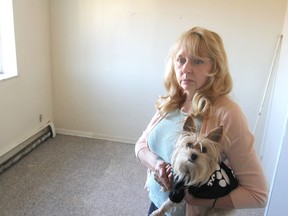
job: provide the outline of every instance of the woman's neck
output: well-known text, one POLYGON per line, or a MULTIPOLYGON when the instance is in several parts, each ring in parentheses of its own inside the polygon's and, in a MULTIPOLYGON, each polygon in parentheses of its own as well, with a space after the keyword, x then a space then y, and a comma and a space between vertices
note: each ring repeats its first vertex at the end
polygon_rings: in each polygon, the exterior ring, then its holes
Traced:
POLYGON ((193 96, 187 95, 185 102, 184 102, 181 110, 186 113, 190 114, 191 113, 191 109, 193 96))

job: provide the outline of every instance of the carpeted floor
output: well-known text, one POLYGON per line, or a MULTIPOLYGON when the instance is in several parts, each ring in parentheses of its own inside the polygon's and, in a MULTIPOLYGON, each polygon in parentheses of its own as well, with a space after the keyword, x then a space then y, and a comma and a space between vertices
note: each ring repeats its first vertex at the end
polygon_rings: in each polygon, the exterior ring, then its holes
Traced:
MULTIPOLYGON (((92 216, 145 216, 148 210, 149 200, 146 192, 143 188, 146 175, 146 169, 137 160, 134 153, 134 145, 124 144, 108 141, 63 135, 57 135, 55 139, 50 138, 13 166, 0 175, 0 216, 92 216)), ((237 211, 236 216, 264 216, 264 209, 257 209, 255 210, 245 210, 237 211)))

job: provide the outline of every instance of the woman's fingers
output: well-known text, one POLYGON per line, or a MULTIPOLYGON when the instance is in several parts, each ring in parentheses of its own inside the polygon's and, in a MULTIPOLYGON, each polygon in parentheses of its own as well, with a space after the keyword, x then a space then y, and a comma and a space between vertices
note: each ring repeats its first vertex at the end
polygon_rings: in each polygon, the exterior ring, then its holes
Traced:
POLYGON ((160 162, 159 159, 155 167, 154 175, 154 179, 162 186, 168 190, 171 190, 171 179, 170 175, 171 171, 171 166, 169 164, 162 160, 160 162))

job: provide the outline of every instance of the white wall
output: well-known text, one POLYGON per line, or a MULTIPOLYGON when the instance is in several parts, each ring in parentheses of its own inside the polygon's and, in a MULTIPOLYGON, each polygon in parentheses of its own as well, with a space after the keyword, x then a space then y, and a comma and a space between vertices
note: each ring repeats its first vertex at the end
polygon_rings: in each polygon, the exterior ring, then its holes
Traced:
POLYGON ((52 89, 51 80, 50 57, 50 43, 49 0, 13 0, 14 12, 15 34, 18 70, 19 77, 8 79, 0 82, 0 156, 6 153, 13 148, 42 128, 49 120, 53 120, 52 115, 52 89), (43 121, 39 122, 38 118, 41 113, 43 116, 43 121))
POLYGON ((284 139, 283 139, 281 151, 279 155, 279 162, 277 163, 277 167, 273 184, 273 187, 271 191, 270 198, 268 205, 266 209, 266 214, 264 215, 270 216, 279 215, 283 215, 283 213, 287 211, 287 204, 286 195, 288 192, 287 184, 288 180, 287 164, 288 158, 288 129, 287 124, 288 122, 286 122, 286 130, 284 139))
POLYGON ((287 199, 285 198, 288 191, 287 185, 288 177, 287 167, 288 157, 288 107, 288 99, 287 95, 288 89, 288 60, 288 3, 286 9, 286 13, 283 31, 283 40, 281 49, 281 53, 279 61, 279 66, 272 98, 270 112, 267 124, 267 132, 264 137, 265 139, 265 145, 263 156, 266 159, 262 162, 268 177, 268 181, 273 183, 271 185, 272 189, 270 192, 270 199, 266 211, 266 215, 270 216, 279 215, 284 215, 287 210, 287 199))
MULTIPOLYGON (((52 46, 53 78, 55 123, 58 132, 131 142, 135 142, 147 124, 154 112, 154 103, 158 96, 164 93, 163 82, 164 62, 171 45, 182 32, 193 26, 203 26, 216 31, 222 36, 227 50, 232 75, 234 79, 234 91, 232 95, 241 105, 248 119, 250 128, 254 127, 272 60, 277 39, 282 30, 286 0, 271 1, 267 0, 236 1, 220 0, 214 3, 209 0, 198 1, 194 0, 181 0, 177 1, 165 0, 148 0, 144 1, 126 0, 108 0, 104 1, 90 0, 51 0, 52 46)), ((266 103, 256 133, 256 147, 260 148, 267 109, 266 103)))

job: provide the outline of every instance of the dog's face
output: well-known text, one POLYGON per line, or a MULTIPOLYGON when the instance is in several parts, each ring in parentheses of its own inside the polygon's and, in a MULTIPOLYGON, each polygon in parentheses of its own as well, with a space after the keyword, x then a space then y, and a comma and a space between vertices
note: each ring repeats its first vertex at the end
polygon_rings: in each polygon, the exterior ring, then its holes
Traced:
POLYGON ((221 126, 213 130, 206 136, 195 132, 196 131, 195 127, 192 117, 188 117, 184 125, 184 131, 181 135, 175 147, 172 157, 172 166, 175 173, 182 179, 185 175, 187 185, 195 185, 199 186, 207 182, 211 175, 215 170, 221 158, 219 145, 218 143, 222 136, 223 131, 223 127, 221 126))

